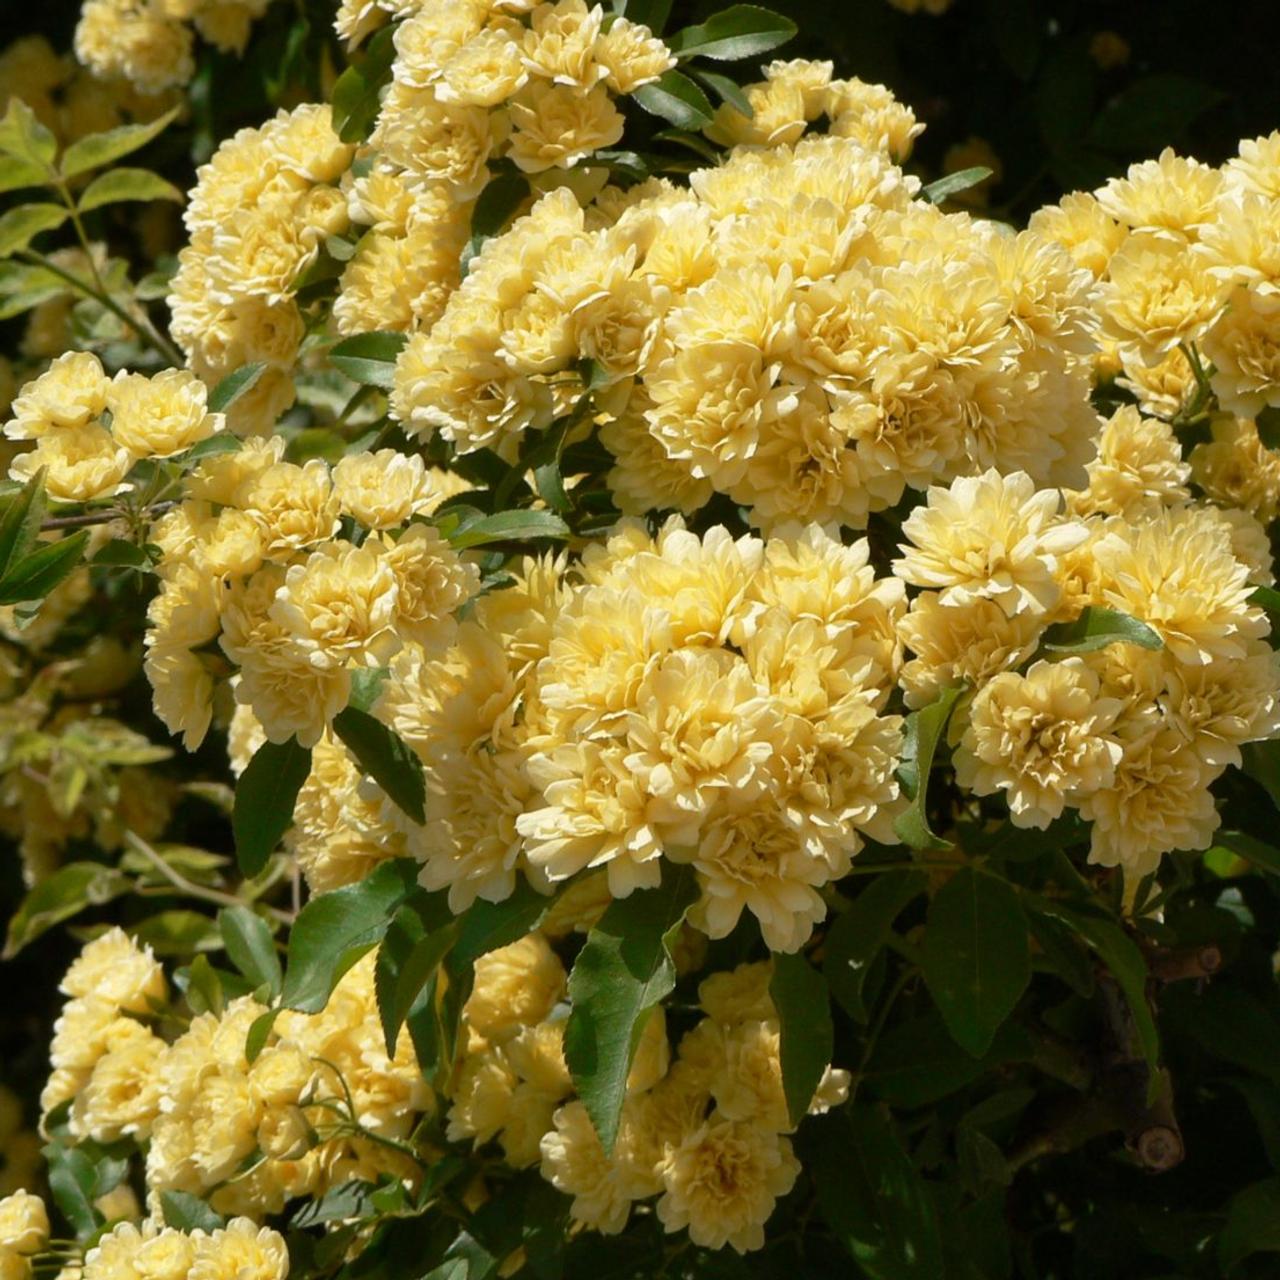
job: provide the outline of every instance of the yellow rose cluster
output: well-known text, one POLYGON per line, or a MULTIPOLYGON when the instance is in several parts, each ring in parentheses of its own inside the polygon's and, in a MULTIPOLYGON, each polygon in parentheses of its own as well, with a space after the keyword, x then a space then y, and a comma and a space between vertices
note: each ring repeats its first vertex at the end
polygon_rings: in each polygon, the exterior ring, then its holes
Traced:
POLYGON ((187 499, 153 525, 152 540, 163 549, 160 591, 149 607, 146 666, 160 719, 193 750, 210 725, 215 677, 226 672, 226 664, 208 649, 214 640, 239 670, 235 700, 251 708, 267 739, 313 746, 348 701, 354 669, 382 666, 404 648, 422 653, 446 645, 453 635, 453 612, 479 589, 475 567, 462 563, 433 527, 410 519, 433 508, 442 496, 421 459, 384 451, 347 457, 333 467, 317 458, 300 465, 283 460, 284 438, 249 439, 238 451, 205 458, 187 478, 187 499), (359 530, 358 539, 339 536, 345 518, 359 530))
POLYGON ((242 1216, 211 1232, 196 1229, 188 1233, 147 1221, 140 1226, 121 1221, 89 1250, 79 1271, 80 1280, 132 1280, 143 1275, 150 1280, 285 1280, 289 1271, 289 1259, 285 1240, 279 1233, 242 1216))
POLYGON ((84 0, 74 38, 75 56, 96 75, 103 78, 123 77, 144 94, 156 94, 188 84, 195 72, 194 50, 196 33, 223 52, 242 54, 253 22, 262 16, 272 0, 84 0))
MULTIPOLYGON (((670 1053, 660 1012, 651 1015, 628 1085, 618 1138, 611 1155, 605 1153, 583 1103, 573 1100, 555 1110, 552 1129, 541 1138, 542 1174, 571 1199, 571 1219, 608 1235, 625 1228, 634 1203, 657 1198, 654 1211, 667 1233, 686 1229, 691 1242, 711 1250, 730 1246, 741 1254, 764 1246, 764 1226, 779 1199, 792 1189, 801 1168, 787 1136, 793 1129, 783 1092, 778 1020, 769 992, 770 965, 757 963, 709 976, 698 987, 702 1017, 670 1053)), ((816 1115, 846 1100, 850 1073, 827 1067, 809 1110, 816 1115)))
POLYGON ((618 504, 629 515, 673 508, 692 513, 719 491, 750 510, 751 523, 766 529, 797 518, 865 527, 869 514, 898 504, 905 492, 986 468, 1027 471, 1040 484, 1081 484, 1099 424, 1091 403, 1095 281, 1056 243, 1031 231, 1019 234, 911 198, 917 187, 878 147, 834 132, 771 146, 738 146, 723 165, 693 173, 687 190, 652 181, 624 192, 610 186, 585 210, 566 189, 549 193, 505 234, 488 242, 435 325, 412 336, 398 362, 391 406, 408 431, 425 440, 438 431, 462 454, 484 447, 512 460, 524 437, 570 412, 583 394, 587 361, 602 440, 617 460, 608 480, 618 504))
POLYGON ((1031 227, 1056 239, 1102 283, 1098 302, 1104 353, 1121 371, 1120 382, 1134 393, 1145 412, 1172 417, 1192 395, 1197 379, 1189 348, 1193 345, 1213 364, 1206 377, 1223 411, 1249 420, 1265 407, 1280 407, 1280 156, 1280 134, 1240 142, 1237 156, 1218 169, 1165 150, 1158 159, 1137 164, 1093 193, 1075 193, 1032 216, 1031 227))
MULTIPOLYGON (((490 179, 490 163, 506 157, 542 189, 579 179, 568 174, 599 149, 619 142, 624 121, 613 100, 655 80, 675 63, 674 55, 645 27, 576 0, 541 3, 518 0, 432 0, 413 7, 396 31, 391 86, 384 97, 372 137, 370 163, 348 186, 352 222, 370 228, 343 273, 333 318, 341 333, 428 328, 438 319, 460 278, 459 259, 468 236, 473 202, 490 179)), ((382 12, 377 5, 345 6, 337 21, 340 32, 357 38, 382 12)), ((604 183, 604 169, 582 180, 594 191, 604 183)))
POLYGON ((205 386, 186 370, 170 370, 151 376, 123 371, 109 379, 96 354, 72 350, 56 358, 45 372, 24 386, 11 405, 12 418, 3 428, 8 439, 34 442, 34 447, 16 456, 8 471, 12 479, 26 481, 43 468, 48 495, 61 501, 83 503, 111 497, 129 487, 125 479, 139 460, 170 458, 224 429, 223 415, 208 412, 205 386))
MULTIPOLYGON (((1091 860, 1144 876, 1172 849, 1206 849, 1220 820, 1209 787, 1228 765, 1240 764, 1240 746, 1280 732, 1280 669, 1265 638, 1270 628, 1263 610, 1251 601, 1250 567, 1234 550, 1236 526, 1213 507, 1192 505, 1182 487, 1153 484, 1145 506, 1135 504, 1140 492, 1116 492, 1116 458, 1102 454, 1111 471, 1104 496, 1094 493, 1094 513, 1079 519, 1063 514, 1061 496, 1019 473, 1003 477, 992 471, 935 488, 903 524, 903 556, 893 566, 899 578, 922 589, 899 624, 899 635, 912 656, 902 670, 907 703, 921 706, 944 688, 962 684, 971 689, 952 722, 957 783, 976 796, 1004 794, 1014 826, 1044 828, 1070 805, 1092 822, 1091 860), (1159 649, 1123 642, 1058 661, 1040 648, 1048 623, 1075 620, 1087 605, 1113 610, 1146 623, 1159 637, 1159 649)), ((1165 423, 1144 424, 1134 410, 1121 410, 1108 442, 1141 434, 1169 439, 1165 423)), ((1168 480, 1168 464, 1154 469, 1168 480)))
POLYGON ((372 954, 345 974, 320 1015, 281 1011, 264 1046, 251 1062, 246 1056, 247 1033, 266 1009, 247 996, 232 1000, 221 1013, 199 1013, 172 1043, 158 1035, 157 1016, 164 1011, 169 990, 159 961, 116 928, 86 946, 60 986, 70 998, 57 1022, 50 1057, 54 1069, 41 1100, 46 1116, 65 1105, 70 1138, 107 1143, 126 1138, 145 1148, 145 1178, 150 1195, 173 1189, 205 1196, 218 1211, 255 1216, 277 1212, 289 1201, 359 1176, 374 1181, 383 1170, 413 1180, 417 1166, 403 1143, 432 1102, 406 1035, 395 1058, 387 1058, 374 994, 372 954))
POLYGON ((693 918, 712 938, 728 935, 744 909, 755 915, 772 949, 796 951, 826 911, 819 887, 845 874, 865 832, 890 840, 902 719, 886 712, 901 658, 894 625, 906 606, 901 582, 875 578, 865 541, 846 547, 816 526, 792 529, 765 541, 715 528, 699 538, 674 518, 654 538, 636 521, 585 552, 579 567, 530 562, 519 585, 481 597, 448 653, 424 663, 412 649, 396 659, 376 711, 421 755, 427 776, 428 822, 407 832, 407 849, 423 861, 423 884, 448 890, 452 908, 462 910, 478 896, 496 902, 511 893, 520 873, 544 891, 588 868, 604 868, 614 897, 658 885, 664 858, 693 865, 704 894, 693 918))
POLYGON ((308 104, 278 115, 259 129, 243 129, 221 145, 207 164, 201 167, 184 216, 190 238, 170 287, 171 334, 186 354, 191 368, 210 385, 245 365, 262 362, 267 367, 255 384, 232 405, 230 425, 238 434, 267 434, 294 399, 293 370, 306 327, 291 291, 326 239, 348 227, 347 196, 335 185, 350 164, 355 148, 342 143, 333 131, 329 106, 308 104))

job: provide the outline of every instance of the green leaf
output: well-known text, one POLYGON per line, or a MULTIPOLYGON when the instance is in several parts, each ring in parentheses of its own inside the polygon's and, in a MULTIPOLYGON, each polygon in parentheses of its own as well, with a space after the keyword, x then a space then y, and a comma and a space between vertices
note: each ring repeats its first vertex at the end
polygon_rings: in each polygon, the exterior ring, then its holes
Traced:
POLYGON ((884 945, 894 921, 904 908, 924 891, 925 879, 922 873, 894 871, 877 876, 855 899, 852 905, 834 921, 827 934, 824 949, 823 970, 832 993, 843 1008, 859 1022, 866 1022, 868 1016, 863 993, 872 962, 884 945))
POLYGON ((1274 875, 1280 875, 1280 850, 1256 838, 1244 833, 1233 831, 1219 831, 1214 838, 1214 847, 1223 848, 1274 875))
POLYGON ((1232 1199, 1228 1208, 1227 1220, 1217 1243, 1217 1257, 1224 1273, 1231 1271, 1247 1258, 1261 1252, 1280 1253, 1280 1177, 1272 1177, 1242 1189, 1232 1199))
POLYGON ((780 1026, 780 1052, 783 1086, 789 1118, 797 1126, 807 1113, 815 1092, 832 1060, 834 1049, 834 1028, 831 1015, 829 990, 823 977, 802 954, 774 954, 770 993, 777 1010, 780 1026))
POLYGON ((49 181, 49 173, 47 169, 34 161, 7 156, 0 168, 0 193, 43 185, 49 181))
POLYGON ((158 175, 147 170, 136 168, 117 168, 95 178, 78 200, 78 209, 82 214, 109 204, 124 202, 148 202, 156 200, 166 200, 182 203, 185 199, 182 191, 158 175))
POLYGON ((984 166, 975 166, 948 174, 924 187, 921 192, 922 197, 930 203, 936 205, 940 204, 952 196, 976 186, 991 176, 994 171, 984 166))
POLYGON ((251 1064, 258 1058, 266 1045, 282 1007, 277 1006, 258 1016, 251 1025, 246 1037, 245 1048, 246 1061, 251 1064))
POLYGON ((1091 958, 1076 934, 1060 921, 1033 909, 1029 916, 1031 934, 1040 948, 1043 960, 1082 998, 1091 998, 1096 986, 1091 958))
POLYGON ((381 90, 390 81, 392 64, 395 58, 394 35, 397 26, 393 24, 378 31, 368 43, 364 56, 358 63, 347 68, 335 82, 332 97, 333 126, 342 142, 357 143, 365 141, 371 132, 379 111, 381 90))
POLYGON ((460 526, 447 537, 454 549, 461 550, 494 542, 523 541, 541 538, 564 539, 570 534, 569 528, 559 516, 547 511, 514 510, 502 512, 460 526))
POLYGON ((1055 901, 1041 900, 1035 906, 1042 914, 1059 919, 1087 942, 1091 949, 1098 955, 1120 988, 1132 1013, 1140 1047, 1155 1079, 1154 1069, 1159 1063, 1159 1034, 1146 993, 1148 974, 1147 964, 1140 948, 1122 929, 1107 920, 1066 907, 1055 901))
POLYGON ((102 1215, 94 1207, 93 1201, 97 1193, 97 1175, 93 1164, 86 1152, 78 1147, 65 1147, 58 1143, 51 1143, 42 1150, 48 1165, 47 1179, 54 1201, 75 1232, 77 1239, 82 1240, 92 1235, 103 1223, 102 1215))
POLYGON ((336 344, 329 351, 330 362, 349 378, 358 383, 388 389, 392 388, 397 357, 408 341, 408 335, 400 332, 377 331, 352 336, 336 344))
POLYGON ((188 957, 196 952, 214 949, 221 945, 221 938, 214 921, 209 917, 198 912, 182 909, 174 909, 149 916, 134 927, 131 933, 139 943, 151 947, 157 955, 167 957, 188 957))
POLYGON ((256 989, 266 986, 273 1001, 278 996, 282 985, 282 972, 271 930, 263 918, 246 907, 240 905, 223 909, 219 914, 219 925, 227 954, 236 967, 256 989))
POLYGON ((502 231, 530 193, 527 177, 520 173, 501 173, 489 181, 476 200, 472 215, 470 239, 462 254, 461 265, 464 274, 487 240, 502 231))
POLYGON ((311 765, 311 751, 292 738, 284 743, 263 742, 236 783, 232 823, 238 865, 243 875, 249 879, 259 874, 291 823, 297 796, 309 773, 311 765))
POLYGON ((418 824, 425 823, 425 783, 421 761, 400 737, 375 717, 349 705, 333 719, 333 730, 353 754, 363 771, 375 780, 398 807, 418 824))
POLYGON ((458 974, 484 955, 517 941, 535 928, 554 899, 539 893, 521 876, 514 892, 500 902, 494 903, 479 898, 458 919, 457 938, 448 956, 448 967, 451 974, 458 974))
POLYGON ((418 862, 410 857, 383 861, 362 881, 315 897, 302 908, 290 932, 282 1001, 285 1006, 312 1014, 323 1009, 336 982, 359 958, 379 942, 399 906, 417 887, 418 862))
POLYGON ((1280 592, 1273 588, 1265 586, 1259 586, 1252 591, 1248 599, 1250 603, 1260 606, 1269 613, 1280 616, 1280 592))
POLYGON ((103 545, 93 556, 90 561, 91 565, 135 569, 150 573, 152 567, 152 561, 146 550, 137 544, 126 539, 114 538, 103 545))
POLYGON ((1096 606, 1087 606, 1076 620, 1054 624, 1044 631, 1041 643, 1043 649, 1051 653, 1066 654, 1081 654, 1096 651, 1114 643, 1127 643, 1154 650, 1162 648, 1163 644, 1160 634, 1146 623, 1121 612, 1096 606))
POLYGON ((0 515, 0 581, 8 573, 10 566, 24 558, 35 544, 47 506, 44 483, 45 470, 41 467, 19 491, 7 501, 0 515))
POLYGON ((0 257, 6 257, 27 248, 32 239, 41 232, 60 226, 70 215, 64 206, 48 203, 33 203, 19 206, 0 216, 0 257))
POLYGON ((1178 140, 1195 120, 1224 99, 1225 93, 1202 81, 1178 74, 1158 74, 1136 80, 1112 99, 1098 112, 1088 132, 1088 140, 1104 150, 1125 154, 1153 152, 1178 140))
POLYGON ((670 948, 685 914, 697 899, 699 892, 693 867, 663 861, 661 886, 613 902, 587 939, 574 964, 568 984, 572 1007, 564 1038, 565 1057, 576 1088, 606 1152, 611 1153, 617 1136, 628 1076, 644 1026, 653 1009, 674 989, 676 974, 670 948))
POLYGON ((52 176, 51 163, 57 151, 57 143, 54 134, 38 120, 31 108, 15 95, 9 98, 7 111, 0 121, 0 151, 40 168, 52 176))
POLYGON ((17 604, 42 600, 80 564, 85 546, 90 536, 87 528, 55 542, 42 544, 10 569, 0 581, 0 604, 17 604))
POLYGON ((935 701, 907 716, 902 762, 898 770, 898 777, 910 805, 894 822, 895 833, 909 846, 916 849, 950 848, 950 844, 934 834, 929 826, 926 813, 928 781, 936 749, 956 702, 965 690, 962 685, 941 690, 935 701))
POLYGON ((353 671, 349 699, 349 705, 361 711, 371 713, 380 698, 382 690, 390 674, 389 668, 360 668, 353 671))
POLYGON ((747 4, 738 4, 714 14, 701 24, 685 28, 673 34, 666 42, 678 58, 704 57, 729 61, 751 58, 780 46, 796 36, 797 26, 792 20, 763 7, 747 4))
POLYGON ((198 1229, 209 1234, 226 1226, 226 1220, 199 1197, 186 1192, 170 1190, 160 1192, 160 1202, 165 1225, 188 1234, 198 1229))
POLYGON ((928 1187, 917 1172, 887 1116, 877 1108, 861 1103, 823 1118, 797 1136, 801 1159, 816 1188, 819 1210, 829 1227, 869 1280, 936 1280, 944 1274, 939 1216, 928 1187))
POLYGON ((660 34, 668 19, 673 5, 673 0, 615 0, 614 5, 615 11, 627 17, 630 21, 648 26, 652 33, 656 35, 660 34))
POLYGON ((176 118, 181 108, 176 107, 148 124, 131 124, 88 136, 71 144, 64 153, 60 168, 63 177, 70 178, 91 169, 100 167, 142 148, 160 134, 176 118))
POLYGON ((750 120, 754 116, 754 109, 742 88, 730 77, 722 74, 699 69, 690 71, 692 76, 710 89, 725 103, 750 120))
POLYGON ((713 109, 703 90, 692 80, 679 71, 673 69, 667 71, 656 81, 636 89, 631 96, 646 111, 663 119, 680 128, 695 130, 704 128, 712 122, 713 109))
POLYGON ((375 968, 375 988, 379 1013, 388 1055, 394 1057, 399 1033, 420 995, 434 977, 441 961, 456 937, 456 923, 450 919, 447 903, 442 895, 416 895, 401 906, 390 923, 380 945, 375 968))
POLYGON ((130 890, 131 882, 115 868, 92 862, 81 861, 68 863, 37 884, 25 898, 9 921, 5 947, 0 959, 9 959, 25 946, 50 928, 89 907, 103 904, 130 890))
MULTIPOLYGON (((265 362, 257 361, 243 366, 223 378, 209 394, 207 403, 210 412, 223 413, 242 396, 254 387, 268 367, 265 362)), ((200 443, 206 445, 221 438, 221 432, 200 443)), ((188 461, 194 453, 194 449, 187 454, 188 461)))
POLYGON ((975 1058, 985 1054, 1002 1022, 1009 1016, 1029 983, 1031 973, 1028 925, 1017 894, 1004 880, 965 867, 949 879, 931 901, 922 948, 923 977, 954 1039, 975 1058))
POLYGON ((211 1012, 220 1017, 224 1004, 224 994, 222 982, 205 954, 200 954, 195 957, 187 968, 176 972, 175 981, 183 991, 187 1001, 195 1013, 211 1012))

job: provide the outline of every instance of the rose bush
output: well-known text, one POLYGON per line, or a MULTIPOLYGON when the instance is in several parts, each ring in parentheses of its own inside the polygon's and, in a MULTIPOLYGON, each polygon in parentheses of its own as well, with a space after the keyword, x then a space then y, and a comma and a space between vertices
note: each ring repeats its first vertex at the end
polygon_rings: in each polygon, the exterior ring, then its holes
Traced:
MULTIPOLYGON (((1246 138, 1216 165, 1167 149, 1019 217, 989 204, 1000 155, 974 143, 934 170, 912 158, 924 126, 905 100, 822 59, 773 57, 797 23, 754 4, 672 18, 669 5, 551 0, 348 0, 333 6, 85 0, 72 40, 79 69, 32 35, 0 62, 0 317, 9 324, 0 543, 0 823, 13 852, 6 963, 57 971, 57 1005, 5 1029, 0 1273, 90 1280, 865 1275, 875 1280, 1267 1275, 1277 1251, 1280 995, 1276 985, 1280 698, 1273 532, 1280 507, 1280 133, 1246 138), (223 99, 236 69, 259 82, 247 100, 223 99)), ((902 4, 894 21, 953 21, 946 4, 902 4)))

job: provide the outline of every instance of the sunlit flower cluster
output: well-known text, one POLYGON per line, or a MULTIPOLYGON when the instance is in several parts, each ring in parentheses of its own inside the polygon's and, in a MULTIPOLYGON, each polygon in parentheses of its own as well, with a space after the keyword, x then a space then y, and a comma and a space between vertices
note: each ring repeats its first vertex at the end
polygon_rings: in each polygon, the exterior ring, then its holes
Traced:
POLYGON ((422 663, 415 651, 395 660, 377 712, 421 754, 427 773, 428 823, 408 832, 408 850, 423 860, 423 884, 448 890, 455 911, 479 897, 498 901, 511 893, 521 873, 544 891, 588 868, 605 868, 613 897, 658 885, 664 859, 693 864, 703 893, 692 918, 712 938, 728 935, 745 909, 757 918, 771 948, 798 949, 827 910, 818 888, 846 873, 865 832, 890 840, 901 720, 887 711, 901 654, 893 626, 903 610, 903 585, 874 576, 865 542, 846 547, 815 525, 762 540, 714 528, 700 538, 674 519, 652 538, 639 523, 628 524, 574 567, 530 562, 517 586, 482 597, 445 656, 422 663))
MULTIPOLYGON (((525 437, 573 411, 591 385, 595 412, 572 419, 580 436, 596 421, 616 464, 608 479, 619 507, 632 515, 671 507, 693 513, 719 491, 750 510, 753 523, 766 529, 796 518, 865 526, 869 513, 895 506, 906 493, 980 469, 1025 470, 1040 484, 1081 484, 1099 422, 1090 402, 1094 283, 1063 249, 1031 231, 1017 235, 911 198, 917 186, 886 155, 887 143, 836 133, 771 146, 738 146, 724 165, 693 173, 688 191, 653 182, 624 191, 609 187, 585 210, 566 189, 545 196, 504 235, 487 243, 435 326, 412 337, 397 366, 393 408, 407 429, 425 440, 438 431, 462 454, 485 447, 510 460, 525 437)), ((803 76, 791 63, 770 86, 803 76)))
POLYGON ((238 668, 235 701, 250 708, 267 739, 280 744, 295 736, 305 747, 315 745, 349 700, 355 671, 381 667, 406 647, 417 654, 438 650, 452 639, 455 611, 475 593, 480 579, 474 567, 463 563, 431 525, 411 519, 434 508, 442 495, 421 459, 387 451, 345 459, 333 467, 317 458, 300 465, 284 460, 284 438, 275 436, 207 457, 186 480, 187 499, 153 525, 152 538, 162 550, 161 589, 150 605, 146 665, 160 719, 193 750, 209 729, 215 680, 229 671, 212 643, 238 668), (358 539, 340 536, 344 519, 361 520, 358 539))

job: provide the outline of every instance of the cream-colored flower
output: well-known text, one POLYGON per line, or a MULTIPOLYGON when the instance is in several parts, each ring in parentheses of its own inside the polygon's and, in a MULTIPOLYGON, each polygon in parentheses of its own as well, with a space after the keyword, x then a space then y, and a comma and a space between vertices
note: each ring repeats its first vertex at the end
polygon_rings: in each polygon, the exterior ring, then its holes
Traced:
POLYGON ((525 173, 538 173, 553 167, 569 169, 598 149, 612 146, 622 138, 624 124, 623 117, 615 108, 608 92, 601 84, 587 91, 539 80, 527 85, 512 102, 509 109, 514 130, 510 142, 509 156, 525 173))
POLYGON ((111 1143, 125 1136, 133 1136, 145 1141, 160 1107, 160 1091, 157 1064, 168 1046, 142 1024, 121 1018, 107 1034, 104 1053, 95 1064, 87 1082, 74 1099, 69 1122, 71 1133, 78 1138, 90 1138, 99 1143, 111 1143))
POLYGON ((1190 158, 1177 156, 1171 148, 1167 148, 1155 159, 1132 164, 1123 178, 1113 178, 1095 193, 1097 201, 1108 214, 1134 230, 1170 230, 1194 237, 1198 229, 1215 218, 1218 201, 1225 188, 1223 173, 1190 158))
POLYGON ((216 1229, 206 1237, 197 1238, 194 1262, 188 1275, 189 1280, 285 1280, 289 1269, 289 1256, 283 1237, 278 1233, 247 1218, 233 1218, 225 1228, 216 1229))
POLYGON ((691 1241, 705 1248, 721 1248, 728 1244, 741 1254, 764 1246, 764 1226, 776 1203, 794 1184, 801 1169, 788 1141, 775 1132, 749 1123, 734 1122, 714 1112, 708 1121, 666 1152, 660 1166, 664 1192, 656 1207, 657 1216, 668 1233, 687 1227, 691 1241))
POLYGON ((1010 618, 1025 610, 1038 615, 1053 609, 1059 593, 1054 577, 1058 557, 1082 543, 1088 535, 1084 525, 1059 518, 1060 497, 1054 490, 1039 490, 1025 472, 1004 476, 991 469, 980 476, 959 478, 948 488, 930 487, 926 506, 918 507, 901 526, 910 543, 902 546, 904 557, 894 563, 894 572, 908 584, 942 589, 941 604, 966 605, 979 598, 993 599, 1010 618))
POLYGON ((5 425, 4 432, 9 439, 38 439, 53 429, 82 426, 99 417, 106 409, 109 382, 97 356, 88 352, 68 351, 54 359, 47 370, 37 378, 25 384, 12 404, 13 420, 5 425))
POLYGON ((1227 308, 1201 341, 1204 355, 1211 362, 1210 383, 1223 409, 1243 417, 1252 417, 1267 407, 1280 407, 1280 308, 1265 308, 1255 305, 1254 294, 1238 287, 1231 295, 1227 308))
POLYGON ((1098 438, 1098 456, 1086 466, 1089 482, 1087 490, 1067 495, 1067 507, 1073 514, 1084 516, 1100 513, 1134 517, 1151 506, 1178 505, 1191 499, 1186 484, 1192 469, 1182 460, 1181 447, 1168 424, 1159 418, 1143 417, 1135 406, 1125 405, 1116 410, 1104 424, 1098 438))
POLYGON ((50 497, 67 502, 86 502, 111 496, 119 491, 134 460, 130 453, 114 441, 110 433, 97 422, 89 422, 81 426, 62 428, 41 436, 34 449, 15 458, 9 469, 10 478, 26 483, 41 467, 46 469, 45 485, 50 497))
POLYGON ((1190 453, 1190 469, 1195 482, 1211 500, 1226 507, 1240 508, 1252 514, 1264 525, 1271 523, 1280 512, 1280 453, 1262 444, 1253 420, 1221 415, 1212 422, 1212 442, 1197 444, 1190 453))
POLYGON ((20 1255, 34 1254, 42 1250, 48 1242, 50 1227, 46 1208, 41 1198, 25 1190, 18 1190, 0 1200, 0 1250, 9 1250, 20 1255))
POLYGON ((168 370, 150 377, 121 371, 110 384, 107 394, 107 406, 112 415, 111 432, 114 439, 136 459, 148 457, 171 457, 223 429, 223 415, 208 413, 205 387, 194 375, 184 370, 168 370))
POLYGON ((636 89, 658 79, 676 64, 676 58, 662 41, 653 35, 649 28, 624 18, 616 18, 606 33, 597 39, 593 51, 593 57, 599 65, 606 69, 606 84, 615 94, 630 94, 636 89))
POLYGON ((148 945, 140 947, 118 927, 114 927, 85 945, 62 979, 58 989, 66 995, 77 998, 93 997, 107 1001, 124 1011, 145 1014, 151 1012, 153 1002, 163 1003, 168 993, 162 966, 148 945))
POLYGON ((468 1026, 475 1032, 496 1043, 504 1042, 519 1033, 522 1028, 539 1023, 548 1016, 565 989, 566 975, 562 964, 540 933, 532 933, 517 942, 484 955, 475 964, 474 988, 464 1010, 468 1026))
POLYGON ((1102 696, 1097 675, 1076 658, 1057 662, 1036 662, 1024 676, 1010 671, 996 676, 979 690, 967 709, 964 733, 954 755, 957 782, 979 796, 1005 792, 1014 826, 1044 828, 1062 813, 1065 804, 1110 786, 1123 749, 1109 731, 1124 707, 1120 700, 1102 696))

